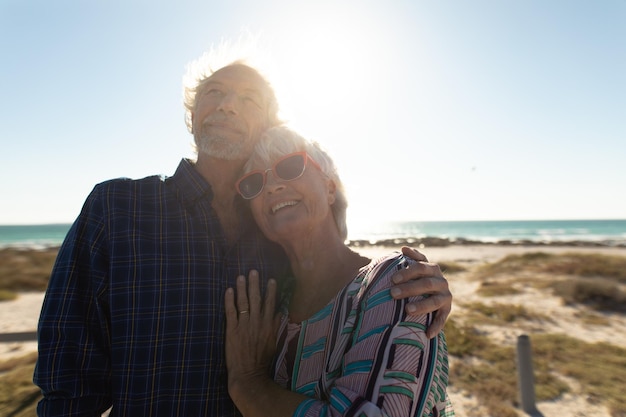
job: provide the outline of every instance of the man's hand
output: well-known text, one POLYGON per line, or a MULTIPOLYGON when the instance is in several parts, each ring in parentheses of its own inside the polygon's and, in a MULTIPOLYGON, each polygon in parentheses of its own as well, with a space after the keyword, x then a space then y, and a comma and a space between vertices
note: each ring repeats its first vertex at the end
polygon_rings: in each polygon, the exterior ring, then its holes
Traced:
POLYGON ((435 336, 442 330, 451 310, 452 302, 452 296, 446 279, 437 264, 429 263, 426 257, 415 249, 406 246, 401 248, 404 255, 418 262, 406 269, 400 270, 394 275, 393 280, 396 285, 391 290, 392 296, 396 299, 402 299, 414 296, 429 294, 429 297, 416 303, 409 303, 406 307, 406 312, 411 315, 421 315, 435 311, 435 318, 427 330, 427 335, 430 339, 435 336))

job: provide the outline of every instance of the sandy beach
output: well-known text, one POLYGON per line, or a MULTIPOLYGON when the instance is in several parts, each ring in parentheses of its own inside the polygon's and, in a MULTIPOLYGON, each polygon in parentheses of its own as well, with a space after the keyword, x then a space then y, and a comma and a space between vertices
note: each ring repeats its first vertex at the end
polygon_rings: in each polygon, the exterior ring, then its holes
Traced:
MULTIPOLYGON (((489 302, 516 304, 541 311, 551 317, 551 321, 533 325, 489 326, 480 329, 492 340, 505 345, 514 346, 519 335, 530 334, 532 340, 533 332, 561 333, 590 342, 605 342, 626 348, 626 315, 617 313, 600 313, 608 319, 608 325, 594 326, 577 319, 584 307, 578 306, 566 306, 550 292, 529 289, 521 294, 491 297, 489 302)), ((558 253, 570 252, 583 253, 595 253, 626 257, 626 248, 598 247, 556 247, 477 245, 452 245, 450 246, 419 249, 433 262, 453 262, 467 267, 467 271, 447 274, 451 290, 455 298, 451 318, 461 318, 467 311, 464 306, 474 301, 486 302, 485 297, 475 294, 481 283, 471 277, 470 271, 481 265, 498 261, 507 255, 533 252, 558 253)), ((16 300, 0 302, 0 333, 35 331, 44 294, 40 291, 20 292, 16 300)), ((608 409, 603 405, 577 394, 576 381, 570 381, 573 390, 555 401, 537 403, 538 408, 544 416, 579 416, 611 417, 608 409)), ((481 407, 475 397, 451 385, 449 392, 457 413, 460 417, 482 415, 481 407)), ((36 342, 0 342, 0 361, 37 351, 36 342)), ((368 257, 378 257, 399 247, 366 246, 355 249, 368 257)), ((451 367, 457 358, 451 357, 451 367)))

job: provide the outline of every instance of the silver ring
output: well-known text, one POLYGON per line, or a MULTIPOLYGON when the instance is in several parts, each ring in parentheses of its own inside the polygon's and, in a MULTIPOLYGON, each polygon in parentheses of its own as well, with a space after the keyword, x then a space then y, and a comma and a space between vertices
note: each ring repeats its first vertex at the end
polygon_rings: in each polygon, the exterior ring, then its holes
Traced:
POLYGON ((244 310, 239 312, 240 316, 242 314, 250 313, 249 312, 248 310, 244 310))

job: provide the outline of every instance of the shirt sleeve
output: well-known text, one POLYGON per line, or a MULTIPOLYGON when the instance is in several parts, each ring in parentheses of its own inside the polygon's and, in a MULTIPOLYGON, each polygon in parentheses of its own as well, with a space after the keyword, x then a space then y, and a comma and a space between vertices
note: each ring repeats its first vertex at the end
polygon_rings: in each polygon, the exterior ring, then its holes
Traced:
POLYGON ((326 400, 308 400, 301 403, 294 416, 317 416, 321 415, 344 416, 435 416, 445 409, 447 399, 446 392, 448 377, 447 353, 443 333, 430 340, 425 333, 432 315, 407 316, 404 309, 406 302, 418 300, 395 300, 390 296, 391 277, 396 271, 407 266, 410 261, 400 256, 380 264, 371 271, 368 285, 358 304, 352 341, 343 358, 342 375, 336 379, 330 390, 330 397, 326 400))
POLYGON ((38 405, 38 416, 100 416, 111 404, 110 386, 111 380, 109 322, 107 312, 105 292, 108 269, 108 258, 106 244, 106 226, 103 213, 103 200, 99 197, 101 189, 97 186, 87 199, 79 216, 72 226, 61 247, 51 274, 38 325, 38 359, 33 380, 42 390, 43 398, 38 405))

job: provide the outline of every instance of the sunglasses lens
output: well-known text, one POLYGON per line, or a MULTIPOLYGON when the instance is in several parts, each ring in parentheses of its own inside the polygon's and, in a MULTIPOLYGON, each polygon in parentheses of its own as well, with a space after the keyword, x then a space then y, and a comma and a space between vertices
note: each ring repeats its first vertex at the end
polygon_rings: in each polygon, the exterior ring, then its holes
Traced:
POLYGON ((261 192, 264 184, 263 175, 259 173, 254 173, 240 180, 238 188, 240 193, 245 199, 250 199, 254 197, 261 192))
POLYGON ((276 164, 275 169, 275 174, 282 179, 287 181, 295 179, 302 175, 304 171, 305 163, 304 155, 298 154, 284 159, 276 164))
POLYGON ((238 192, 246 199, 252 199, 261 193, 265 184, 265 176, 268 171, 273 171, 275 176, 284 181, 289 181, 297 179, 304 173, 307 155, 299 153, 287 157, 277 162, 274 167, 263 172, 259 171, 244 176, 237 184, 238 192))

